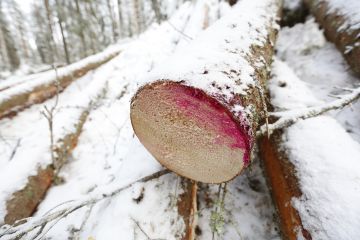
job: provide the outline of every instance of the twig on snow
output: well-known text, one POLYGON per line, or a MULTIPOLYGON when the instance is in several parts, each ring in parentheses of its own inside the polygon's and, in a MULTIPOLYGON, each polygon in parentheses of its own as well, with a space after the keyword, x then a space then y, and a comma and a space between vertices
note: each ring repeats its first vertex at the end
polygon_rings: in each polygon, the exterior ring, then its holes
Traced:
POLYGON ((9 159, 9 161, 11 161, 15 155, 17 150, 20 145, 21 141, 21 139, 20 137, 17 141, 17 142, 14 148, 13 149, 9 159))

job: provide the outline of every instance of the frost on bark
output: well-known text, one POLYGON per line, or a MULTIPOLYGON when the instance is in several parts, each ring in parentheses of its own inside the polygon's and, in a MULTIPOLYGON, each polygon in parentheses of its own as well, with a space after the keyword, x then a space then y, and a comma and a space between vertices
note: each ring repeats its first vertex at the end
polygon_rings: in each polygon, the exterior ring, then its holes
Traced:
POLYGON ((275 21, 279 14, 281 7, 281 1, 273 0, 244 0, 235 5, 231 13, 210 27, 195 40, 168 60, 166 67, 155 69, 148 77, 149 83, 140 88, 132 100, 131 107, 131 119, 134 130, 139 139, 161 164, 180 175, 196 181, 208 183, 219 183, 228 181, 234 178, 249 164, 252 150, 256 136, 256 128, 266 120, 265 85, 273 52, 273 48, 278 26, 275 21))
POLYGON ((351 1, 342 5, 336 5, 340 1, 328 0, 305 0, 305 3, 315 17, 318 23, 323 27, 326 38, 335 44, 346 60, 354 72, 360 77, 360 11, 360 2, 356 1, 351 1), (358 12, 355 14, 351 13, 350 10, 358 12), (348 4, 347 8, 345 4, 348 4), (354 5, 349 5, 351 3, 354 5))

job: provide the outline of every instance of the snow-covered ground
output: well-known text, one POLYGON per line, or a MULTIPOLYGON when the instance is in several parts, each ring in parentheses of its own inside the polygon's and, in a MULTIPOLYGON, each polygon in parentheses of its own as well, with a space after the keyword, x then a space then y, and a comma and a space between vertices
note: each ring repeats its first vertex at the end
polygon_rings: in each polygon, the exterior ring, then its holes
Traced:
MULTIPOLYGON (((300 198, 293 198, 293 204, 299 212, 305 228, 310 231, 313 239, 344 240, 356 239, 360 238, 360 177, 360 103, 358 102, 340 110, 321 116, 299 122, 288 128, 283 135, 283 145, 296 169, 301 190, 303 194, 300 198)), ((325 101, 333 101, 336 94, 347 93, 341 88, 353 88, 359 85, 359 80, 352 76, 344 60, 333 44, 326 41, 318 26, 311 17, 305 24, 298 24, 291 28, 285 28, 280 31, 277 47, 277 58, 274 63, 272 73, 273 77, 269 84, 273 105, 279 110, 299 109, 317 105, 325 101)))

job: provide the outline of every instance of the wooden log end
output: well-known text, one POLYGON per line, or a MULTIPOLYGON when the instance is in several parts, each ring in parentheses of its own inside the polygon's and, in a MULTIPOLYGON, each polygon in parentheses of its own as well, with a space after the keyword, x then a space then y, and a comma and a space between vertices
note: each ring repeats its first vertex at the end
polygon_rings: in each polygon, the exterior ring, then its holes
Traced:
POLYGON ((219 183, 228 181, 236 177, 249 162, 250 150, 250 137, 248 133, 233 117, 229 110, 216 100, 201 90, 184 85, 180 82, 164 81, 157 81, 140 89, 132 100, 131 109, 131 120, 133 128, 140 141, 155 158, 164 166, 180 175, 196 181, 208 183, 219 183))

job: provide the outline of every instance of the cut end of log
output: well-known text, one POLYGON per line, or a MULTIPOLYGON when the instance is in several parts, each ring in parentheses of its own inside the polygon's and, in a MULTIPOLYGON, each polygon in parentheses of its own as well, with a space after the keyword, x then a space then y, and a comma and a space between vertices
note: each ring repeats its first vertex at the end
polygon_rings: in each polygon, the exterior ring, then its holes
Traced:
POLYGON ((140 141, 155 158, 164 166, 180 175, 196 181, 208 183, 219 183, 229 181, 239 174, 249 160, 249 137, 247 133, 224 106, 201 90, 183 85, 179 82, 159 81, 140 89, 133 99, 131 106, 131 120, 133 128, 140 141))

